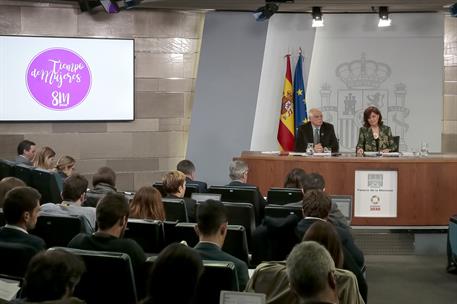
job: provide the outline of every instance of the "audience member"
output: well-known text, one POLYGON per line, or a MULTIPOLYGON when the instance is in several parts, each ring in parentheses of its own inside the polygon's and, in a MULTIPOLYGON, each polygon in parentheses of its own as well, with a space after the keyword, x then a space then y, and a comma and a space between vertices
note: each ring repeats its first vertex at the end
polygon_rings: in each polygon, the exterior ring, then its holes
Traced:
POLYGON ((22 304, 31 303, 50 303, 81 304, 85 302, 76 298, 72 297, 75 288, 85 270, 84 262, 77 256, 62 250, 48 250, 40 253, 33 257, 27 269, 23 284, 22 294, 25 299, 12 301, 12 303, 22 304))
POLYGON ((22 186, 26 186, 26 184, 21 180, 17 178, 13 177, 4 177, 0 182, 0 211, 2 207, 3 209, 3 205, 6 194, 8 191, 16 187, 22 186))
POLYGON ((245 161, 240 160, 236 160, 231 162, 229 166, 229 175, 231 182, 226 186, 237 187, 255 187, 257 190, 257 199, 253 203, 255 211, 256 219, 256 224, 259 225, 264 216, 264 210, 266 203, 266 201, 258 189, 257 186, 253 185, 247 184, 248 174, 248 166, 245 161))
POLYGON ((33 167, 48 170, 54 169, 54 158, 56 154, 55 151, 51 148, 47 146, 40 148, 33 158, 33 167))
POLYGON ((238 277, 239 287, 240 290, 244 290, 249 277, 246 263, 221 250, 224 243, 227 232, 228 219, 225 207, 221 202, 213 200, 208 200, 200 204, 197 215, 197 222, 196 231, 199 237, 199 243, 194 247, 201 255, 203 259, 222 261, 230 261, 234 263, 238 277))
POLYGON ((94 188, 90 191, 97 193, 103 194, 117 192, 115 185, 116 185, 116 175, 114 171, 110 168, 108 167, 100 167, 94 175, 92 179, 92 184, 94 188))
POLYGON ((35 227, 40 204, 40 200, 41 196, 39 192, 30 187, 18 186, 7 192, 4 202, 3 209, 6 225, 0 229, 0 241, 19 243, 26 245, 33 248, 37 251, 42 251, 45 247, 45 243, 42 239, 27 232, 35 227))
MULTIPOLYGON (((331 207, 331 199, 321 190, 312 189, 305 192, 302 207, 303 217, 297 225, 296 230, 297 235, 301 240, 308 228, 316 221, 326 221, 331 207)), ((362 269, 364 265, 364 259, 363 254, 355 244, 351 235, 348 231, 337 226, 335 226, 343 246, 349 252, 356 262, 360 269, 362 269)))
POLYGON ((32 161, 35 155, 36 151, 36 145, 34 142, 27 140, 23 140, 18 144, 17 151, 17 156, 15 160, 16 164, 24 164, 29 166, 33 165, 32 161))
POLYGON ((194 250, 184 245, 178 243, 174 243, 163 249, 155 261, 149 276, 147 290, 147 298, 141 303, 146 304, 161 304, 170 303, 189 304, 193 302, 199 281, 204 269, 200 255, 194 250))
POLYGON ((73 175, 65 179, 63 183, 63 187, 62 196, 63 200, 61 204, 47 203, 42 205, 40 209, 40 215, 61 215, 82 216, 84 220, 84 228, 86 233, 92 233, 95 228, 95 218, 96 220, 95 208, 91 207, 83 207, 82 204, 85 199, 85 194, 87 189, 88 183, 87 179, 81 175, 77 174, 73 174, 73 175))
POLYGON ((184 197, 186 189, 186 177, 183 172, 177 171, 171 171, 164 176, 162 180, 163 186, 164 191, 167 193, 166 198, 179 199, 183 199, 185 203, 186 208, 189 219, 190 222, 195 222, 196 216, 196 201, 192 199, 184 197))
POLYGON ((186 178, 186 181, 187 185, 195 185, 198 187, 198 191, 199 193, 203 193, 207 192, 207 185, 205 182, 197 181, 196 178, 196 169, 193 163, 189 160, 181 160, 177 165, 177 170, 185 174, 186 178))
POLYGON ((355 276, 358 283, 360 294, 365 302, 367 302, 367 284, 362 272, 351 256, 342 245, 335 227, 331 223, 320 221, 313 223, 306 232, 302 241, 315 241, 324 246, 328 250, 334 261, 337 268, 341 268, 352 272, 355 276))
POLYGON ((284 183, 284 188, 296 188, 303 189, 303 187, 304 181, 306 177, 306 173, 303 169, 299 168, 293 168, 288 174, 284 183))
POLYGON ((66 155, 59 158, 56 164, 56 168, 57 172, 62 179, 63 180, 68 177, 72 175, 75 169, 75 166, 76 162, 74 158, 70 156, 66 155))
POLYGON ((150 219, 164 221, 166 217, 161 195, 159 191, 155 188, 151 186, 144 186, 139 189, 135 194, 132 200, 129 205, 130 211, 129 218, 150 219))
POLYGON ((307 303, 338 303, 337 286, 335 272, 336 271, 334 262, 328 251, 321 245, 313 241, 305 241, 295 246, 287 259, 286 265, 287 269, 287 274, 291 288, 301 299, 307 303))
POLYGON ((143 250, 134 240, 122 238, 127 225, 129 210, 128 202, 124 195, 119 193, 107 193, 100 201, 97 205, 96 209, 96 213, 98 229, 94 234, 87 234, 81 233, 76 236, 69 242, 68 247, 77 249, 101 251, 116 252, 121 252, 127 254, 130 258, 136 276, 140 282, 139 278, 143 275, 142 268, 146 258, 143 250))

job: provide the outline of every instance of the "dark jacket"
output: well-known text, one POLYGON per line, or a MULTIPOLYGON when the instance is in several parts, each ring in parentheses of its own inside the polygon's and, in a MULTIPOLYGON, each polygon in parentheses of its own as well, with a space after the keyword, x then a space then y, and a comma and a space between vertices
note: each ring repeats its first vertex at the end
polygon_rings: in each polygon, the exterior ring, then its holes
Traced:
POLYGON ((380 129, 379 134, 379 150, 377 147, 376 141, 373 136, 372 129, 368 127, 361 127, 359 131, 359 137, 356 149, 362 148, 365 151, 369 152, 373 152, 380 151, 388 148, 391 152, 396 150, 398 148, 393 139, 392 134, 390 127, 386 126, 387 125, 383 125, 378 128, 380 129))
POLYGON ((5 242, 11 242, 24 244, 36 249, 37 253, 39 251, 45 250, 46 246, 44 240, 37 236, 30 234, 28 234, 14 228, 2 227, 0 230, 0 241, 5 242))
MULTIPOLYGON (((332 152, 339 152, 339 145, 338 140, 336 137, 333 125, 329 123, 323 122, 319 128, 320 138, 320 144, 324 147, 330 148, 332 152)), ((300 152, 305 152, 308 144, 314 142, 314 136, 312 127, 311 122, 307 122, 299 127, 296 137, 295 147, 295 151, 300 152)))
POLYGON ((188 177, 186 177, 186 184, 189 185, 196 185, 198 188, 198 193, 206 193, 207 191, 207 183, 200 181, 193 180, 188 177))

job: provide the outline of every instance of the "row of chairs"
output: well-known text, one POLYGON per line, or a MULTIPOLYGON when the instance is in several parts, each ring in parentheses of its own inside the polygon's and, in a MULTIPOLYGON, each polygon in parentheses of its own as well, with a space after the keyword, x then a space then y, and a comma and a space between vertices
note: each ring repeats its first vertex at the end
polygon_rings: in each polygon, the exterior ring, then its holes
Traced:
POLYGON ((0 180, 3 178, 12 176, 22 180, 27 185, 34 188, 40 192, 42 197, 40 202, 45 203, 51 202, 54 203, 59 203, 62 201, 61 196, 62 185, 63 183, 62 179, 57 173, 32 167, 22 164, 15 164, 14 162, 6 160, 0 160, 0 180))

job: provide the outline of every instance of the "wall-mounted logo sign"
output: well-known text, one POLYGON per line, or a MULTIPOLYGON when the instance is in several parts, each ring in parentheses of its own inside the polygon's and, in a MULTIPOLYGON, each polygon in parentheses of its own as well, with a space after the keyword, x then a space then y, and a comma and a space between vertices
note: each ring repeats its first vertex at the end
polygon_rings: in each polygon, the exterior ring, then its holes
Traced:
POLYGON ((72 50, 61 48, 51 48, 41 52, 34 57, 27 68, 26 77, 26 81, 27 87, 32 97, 42 106, 52 110, 67 110, 75 107, 82 103, 90 91, 92 79, 89 66, 83 58, 72 50))

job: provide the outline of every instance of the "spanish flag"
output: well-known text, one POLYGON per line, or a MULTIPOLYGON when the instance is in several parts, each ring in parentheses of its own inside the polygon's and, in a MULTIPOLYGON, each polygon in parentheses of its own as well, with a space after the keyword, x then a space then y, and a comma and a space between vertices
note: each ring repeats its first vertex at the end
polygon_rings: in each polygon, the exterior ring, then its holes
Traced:
POLYGON ((290 59, 290 55, 286 55, 287 61, 286 72, 282 99, 281 110, 278 132, 277 137, 279 143, 281 147, 282 151, 294 151, 294 115, 293 92, 292 81, 290 59))

